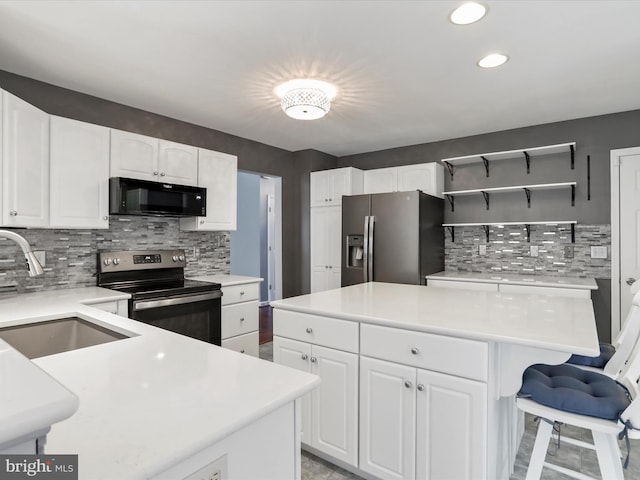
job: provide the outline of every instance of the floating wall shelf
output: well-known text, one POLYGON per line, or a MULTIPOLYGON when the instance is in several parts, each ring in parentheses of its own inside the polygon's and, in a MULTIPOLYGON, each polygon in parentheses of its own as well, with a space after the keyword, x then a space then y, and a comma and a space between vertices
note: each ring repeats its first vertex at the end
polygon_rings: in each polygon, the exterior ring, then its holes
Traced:
POLYGON ((459 165, 478 163, 482 162, 485 167, 487 177, 489 177, 489 165, 491 161, 514 159, 524 159, 526 164, 526 172, 530 174, 530 161, 531 157, 567 152, 570 153, 571 169, 574 169, 576 141, 569 143, 504 151, 494 152, 442 159, 442 162, 448 169, 453 181, 456 166, 459 165))
POLYGON ((489 242, 489 226, 495 226, 525 225, 527 233, 527 242, 530 242, 530 225, 546 225, 571 224, 571 239, 572 243, 575 243, 575 226, 578 222, 574 220, 566 220, 560 221, 550 220, 548 221, 532 221, 510 222, 497 222, 463 223, 451 223, 443 224, 443 226, 448 228, 452 237, 452 242, 455 242, 455 227, 459 227, 482 226, 485 232, 487 242, 489 242))
POLYGON ((513 186, 486 188, 443 192, 451 206, 452 213, 455 206, 454 197, 478 194, 482 194, 485 200, 487 210, 489 210, 489 199, 491 193, 508 192, 523 190, 527 199, 527 207, 530 208, 531 204, 531 190, 547 190, 567 188, 571 188, 571 205, 575 207, 575 192, 576 182, 563 182, 559 183, 555 183, 513 186))

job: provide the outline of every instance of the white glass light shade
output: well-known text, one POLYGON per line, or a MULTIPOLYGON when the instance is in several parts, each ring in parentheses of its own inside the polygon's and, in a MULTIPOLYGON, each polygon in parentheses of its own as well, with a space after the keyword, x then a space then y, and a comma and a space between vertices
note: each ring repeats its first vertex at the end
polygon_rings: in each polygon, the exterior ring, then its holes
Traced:
POLYGON ((472 2, 467 2, 462 5, 452 12, 450 16, 452 23, 460 25, 465 25, 473 23, 481 19, 486 14, 486 7, 480 3, 472 2))
POLYGON ((275 92, 281 99, 281 106, 284 112, 291 118, 302 120, 312 120, 322 118, 330 109, 330 103, 336 94, 336 88, 332 85, 322 81, 310 79, 295 79, 277 86, 275 92))

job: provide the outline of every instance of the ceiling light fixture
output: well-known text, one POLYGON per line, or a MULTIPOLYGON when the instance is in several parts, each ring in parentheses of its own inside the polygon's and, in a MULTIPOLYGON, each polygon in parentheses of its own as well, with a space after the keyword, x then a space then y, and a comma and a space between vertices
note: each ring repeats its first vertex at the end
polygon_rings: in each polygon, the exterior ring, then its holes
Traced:
POLYGON ((505 63, 509 58, 505 55, 497 53, 493 53, 484 57, 478 61, 478 66, 485 68, 493 68, 501 65, 505 63))
POLYGON ((281 98, 281 106, 283 110, 289 117, 300 120, 313 120, 321 118, 330 110, 331 100, 335 97, 337 92, 334 86, 326 82, 310 79, 296 79, 284 83, 275 88, 275 92, 277 96, 281 98))
POLYGON ((483 18, 486 13, 486 7, 480 3, 474 2, 467 2, 458 7, 451 13, 450 18, 451 22, 458 25, 465 25, 473 23, 483 18))

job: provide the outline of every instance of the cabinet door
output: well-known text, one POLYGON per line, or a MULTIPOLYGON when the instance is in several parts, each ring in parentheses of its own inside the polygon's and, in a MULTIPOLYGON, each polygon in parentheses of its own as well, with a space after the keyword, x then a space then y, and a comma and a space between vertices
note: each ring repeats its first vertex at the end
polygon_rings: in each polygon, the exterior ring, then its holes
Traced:
POLYGON ((333 457, 357 467, 358 453, 357 449, 358 375, 358 356, 355 354, 313 345, 311 352, 311 372, 321 377, 321 383, 319 387, 312 391, 312 425, 311 430, 312 434, 311 445, 315 448, 333 457))
POLYGON ((363 172, 364 192, 365 194, 372 193, 384 193, 397 191, 397 167, 392 167, 390 168, 386 168, 369 170, 363 172))
MULTIPOLYGON (((416 368, 365 357, 360 357, 360 469, 384 480, 415 479, 416 396, 415 386, 416 368)), ((440 440, 446 442, 446 436, 440 440)), ((455 478, 450 475, 443 478, 455 478)))
POLYGON ((453 478, 463 480, 487 477, 486 453, 487 437, 487 388, 485 383, 418 369, 417 374, 417 455, 417 467, 416 477, 422 479, 432 479, 453 478))
POLYGON ((108 128, 83 122, 52 116, 51 121, 50 182, 50 226, 58 228, 109 228, 108 211, 109 147, 110 132, 108 128))
POLYGON ((198 183, 198 148, 196 147, 163 140, 159 140, 158 149, 158 162, 159 180, 165 182, 196 186, 198 183))
POLYGON ((328 179, 329 171, 310 172, 310 207, 324 206, 328 206, 329 196, 330 196, 328 179))
POLYGON ((442 166, 436 163, 428 163, 424 164, 410 165, 397 167, 397 191, 410 191, 419 190, 425 193, 442 198, 442 190, 444 182, 444 171, 442 166))
MULTIPOLYGON (((273 359, 274 363, 290 367, 301 371, 310 372, 311 345, 306 343, 275 336, 274 335, 273 340, 273 359)), ((312 392, 305 394, 302 398, 301 431, 301 441, 311 446, 311 398, 312 392)))
POLYGON ((341 207, 329 207, 327 208, 312 208, 310 214, 310 228, 311 292, 322 291, 332 287, 335 282, 335 278, 340 276, 341 250, 341 207))
POLYGON ((47 227, 49 219, 49 115, 7 92, 3 92, 3 135, 2 190, 3 200, 2 223, 7 226, 16 227, 47 227))
POLYGON ((342 169, 330 170, 328 179, 329 195, 329 200, 328 204, 331 205, 338 206, 342 204, 342 195, 350 195, 352 192, 352 168, 344 168, 342 169))
POLYGON ((158 139, 128 132, 111 129, 111 154, 110 175, 114 177, 120 177, 131 178, 154 181, 159 181, 158 160, 158 139))

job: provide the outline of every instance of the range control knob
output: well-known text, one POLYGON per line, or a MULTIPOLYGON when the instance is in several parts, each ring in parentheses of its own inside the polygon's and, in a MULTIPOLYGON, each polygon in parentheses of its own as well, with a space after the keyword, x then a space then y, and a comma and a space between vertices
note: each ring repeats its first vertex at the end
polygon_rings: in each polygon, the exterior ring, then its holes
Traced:
POLYGON ((112 259, 110 258, 105 258, 103 261, 103 263, 107 266, 111 264, 112 263, 112 259))
POLYGON ((177 255, 173 255, 172 257, 172 261, 175 262, 179 261, 178 260, 178 256, 177 255))
POLYGON ((113 259, 113 264, 115 265, 119 265, 120 263, 120 259, 116 257, 116 258, 113 259))
POLYGON ((184 255, 179 255, 178 257, 179 261, 183 262, 185 259, 184 255))

